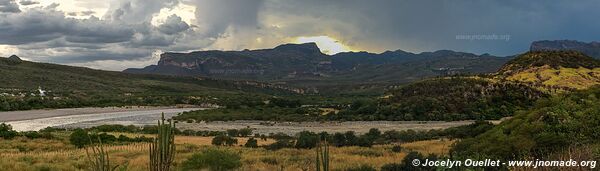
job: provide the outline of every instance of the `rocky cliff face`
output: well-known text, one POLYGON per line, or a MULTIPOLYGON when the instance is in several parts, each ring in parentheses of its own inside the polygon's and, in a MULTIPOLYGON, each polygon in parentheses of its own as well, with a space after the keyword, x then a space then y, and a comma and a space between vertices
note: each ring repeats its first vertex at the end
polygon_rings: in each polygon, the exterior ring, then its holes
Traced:
POLYGON ((541 41, 536 41, 532 43, 530 47, 530 51, 548 51, 567 50, 571 50, 578 51, 587 55, 595 58, 600 60, 600 42, 592 42, 588 43, 571 40, 552 40, 554 41, 546 40, 541 41))
POLYGON ((286 83, 295 82, 301 84, 316 82, 331 84, 337 84, 341 82, 359 83, 370 82, 392 82, 397 83, 408 82, 428 77, 451 74, 472 73, 485 73, 494 72, 510 58, 490 56, 486 54, 482 55, 444 50, 416 54, 399 50, 380 53, 358 52, 346 52, 333 55, 327 55, 322 53, 315 43, 307 43, 305 44, 284 44, 271 49, 232 51, 202 51, 187 53, 163 53, 158 64, 139 69, 128 69, 123 72, 136 73, 196 76, 204 76, 221 79, 249 80, 286 83))

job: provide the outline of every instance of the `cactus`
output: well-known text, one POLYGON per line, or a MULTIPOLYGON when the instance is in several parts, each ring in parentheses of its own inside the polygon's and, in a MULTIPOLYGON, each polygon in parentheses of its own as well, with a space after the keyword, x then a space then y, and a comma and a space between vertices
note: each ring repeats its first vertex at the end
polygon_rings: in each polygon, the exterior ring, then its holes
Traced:
POLYGON ((329 149, 328 145, 327 140, 325 140, 323 141, 318 143, 316 149, 316 171, 329 171, 329 149))
MULTIPOLYGON (((98 136, 98 142, 100 142, 96 145, 92 145, 91 147, 86 147, 85 149, 88 161, 90 164, 90 170, 95 171, 112 171, 116 170, 119 166, 120 165, 117 165, 113 167, 110 166, 110 162, 108 154, 104 149, 101 139, 98 136)), ((94 144, 91 137, 88 134, 88 140, 89 138, 91 144, 94 144)))
POLYGON ((165 124, 164 113, 162 113, 161 118, 158 122, 158 135, 154 138, 153 143, 150 144, 150 151, 149 170, 154 171, 169 171, 171 166, 173 162, 175 152, 174 133, 174 129, 175 125, 171 119, 168 124, 165 124))

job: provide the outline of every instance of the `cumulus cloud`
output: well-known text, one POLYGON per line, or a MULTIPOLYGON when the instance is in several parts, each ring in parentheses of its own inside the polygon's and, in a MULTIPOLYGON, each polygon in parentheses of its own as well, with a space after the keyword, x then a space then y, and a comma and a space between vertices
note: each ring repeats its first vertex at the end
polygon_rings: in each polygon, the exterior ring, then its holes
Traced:
POLYGON ((106 19, 110 19, 115 21, 119 21, 131 23, 148 22, 152 19, 152 14, 159 12, 162 8, 175 6, 180 1, 176 0, 125 0, 123 1, 118 1, 114 4, 111 4, 109 11, 104 17, 106 19))
POLYGON ((161 24, 158 28, 161 32, 167 34, 171 35, 174 34, 179 33, 186 30, 190 28, 188 24, 182 21, 181 17, 180 17, 176 15, 171 15, 166 19, 165 23, 161 24))
POLYGON ((16 0, 0 0, 0 13, 17 13, 21 12, 21 11, 18 5, 15 1, 16 0))

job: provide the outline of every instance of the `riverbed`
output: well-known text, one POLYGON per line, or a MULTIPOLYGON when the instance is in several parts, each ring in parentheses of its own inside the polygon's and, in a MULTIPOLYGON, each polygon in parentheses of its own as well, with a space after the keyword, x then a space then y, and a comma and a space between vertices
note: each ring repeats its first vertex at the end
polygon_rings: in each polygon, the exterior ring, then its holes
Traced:
POLYGON ((63 127, 69 125, 81 125, 77 127, 87 127, 108 124, 137 125, 139 126, 152 124, 157 122, 163 112, 167 119, 181 112, 196 110, 201 110, 206 108, 187 108, 165 107, 111 107, 109 108, 83 108, 61 109, 37 110, 6 112, 0 112, 0 121, 12 125, 13 129, 19 131, 36 131, 48 127, 63 127), (85 123, 93 123, 86 126, 85 123))
MULTIPOLYGON (((140 126, 149 125, 156 125, 157 120, 161 118, 161 113, 165 113, 165 118, 169 118, 185 111, 202 110, 207 108, 187 108, 165 107, 110 107, 108 108, 82 108, 38 110, 7 112, 0 112, 0 122, 5 122, 13 126, 13 129, 19 131, 36 131, 47 127, 70 128, 87 128, 95 126, 109 124, 132 125, 140 126)), ((285 122, 251 121, 219 121, 194 123, 180 122, 176 124, 180 130, 209 131, 224 131, 231 129, 252 128, 254 133, 264 134, 277 133, 283 133, 292 135, 302 131, 322 132, 323 131, 331 133, 353 131, 359 134, 366 133, 372 128, 377 128, 381 131, 394 130, 419 130, 442 129, 464 125, 472 123, 474 121, 454 121, 450 122, 442 121, 355 121, 339 122, 335 121, 321 122, 285 122)))

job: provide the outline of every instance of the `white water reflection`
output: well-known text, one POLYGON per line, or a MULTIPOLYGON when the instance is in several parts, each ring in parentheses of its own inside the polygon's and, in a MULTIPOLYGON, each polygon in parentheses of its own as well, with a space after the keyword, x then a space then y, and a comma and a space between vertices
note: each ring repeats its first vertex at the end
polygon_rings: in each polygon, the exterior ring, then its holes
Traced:
POLYGON ((154 123, 159 118, 161 113, 165 113, 165 117, 171 117, 182 112, 194 110, 200 110, 203 108, 178 108, 174 109, 162 109, 139 111, 111 112, 99 113, 95 114, 75 115, 64 116, 27 120, 6 122, 11 125, 15 131, 36 131, 48 127, 56 127, 67 126, 71 127, 79 125, 86 125, 86 127, 105 124, 142 125, 154 123))

